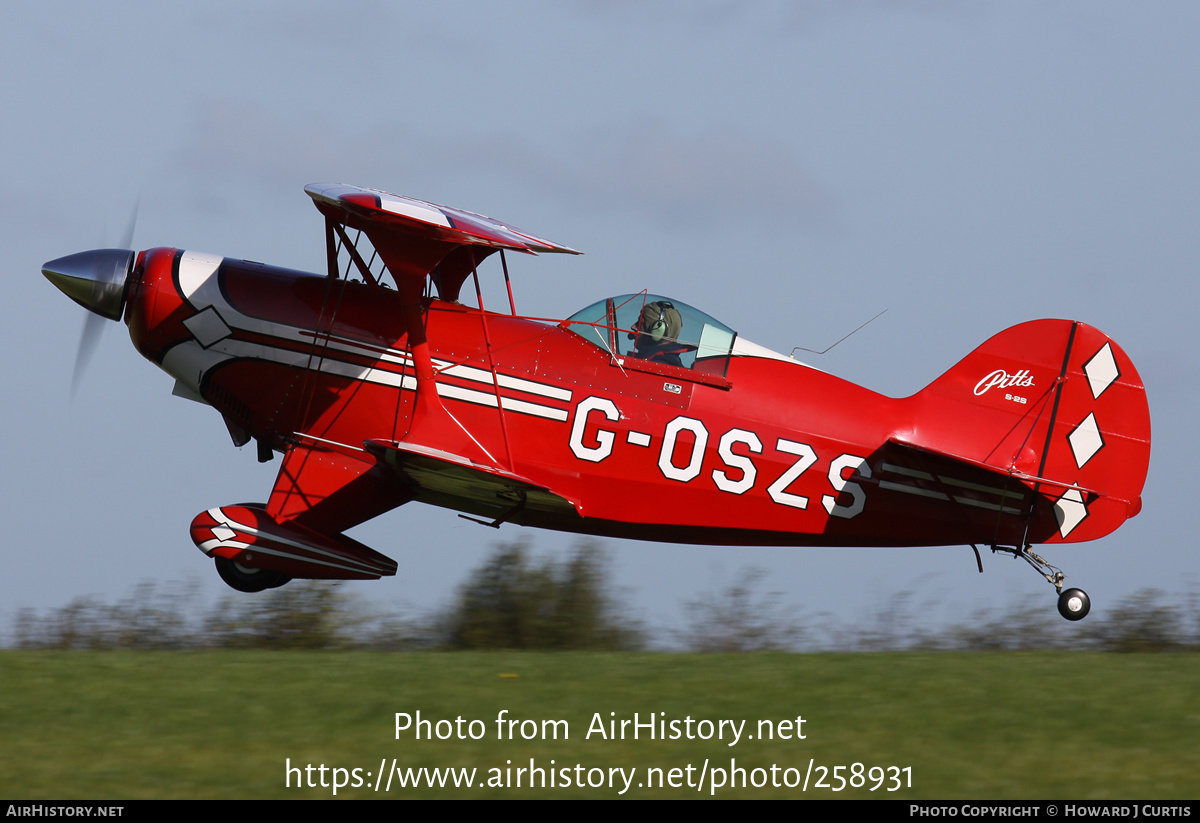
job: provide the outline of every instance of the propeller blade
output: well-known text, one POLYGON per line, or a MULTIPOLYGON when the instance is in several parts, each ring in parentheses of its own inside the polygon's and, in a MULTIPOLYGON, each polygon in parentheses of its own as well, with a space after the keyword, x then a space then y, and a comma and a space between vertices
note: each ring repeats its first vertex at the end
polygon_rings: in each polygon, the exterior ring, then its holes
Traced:
POLYGON ((89 312, 85 317, 75 361, 71 387, 71 396, 74 397, 96 349, 105 326, 105 319, 99 315, 89 312))
POLYGON ((140 196, 135 203, 127 226, 119 247, 129 249, 133 249, 133 241, 140 204, 140 196))
POLYGON ((70 395, 75 395, 97 347, 105 326, 104 319, 119 320, 124 307, 126 282, 136 254, 129 250, 132 245, 141 198, 135 204, 122 239, 122 249, 99 250, 72 255, 49 262, 43 267, 43 274, 62 291, 89 310, 82 328, 74 366, 70 395))

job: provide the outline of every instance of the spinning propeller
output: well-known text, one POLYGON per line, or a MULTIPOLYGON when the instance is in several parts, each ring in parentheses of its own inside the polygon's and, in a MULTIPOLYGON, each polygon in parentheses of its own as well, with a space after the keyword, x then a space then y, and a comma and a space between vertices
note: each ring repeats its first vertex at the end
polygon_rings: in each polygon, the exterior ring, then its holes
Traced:
POLYGON ((41 272, 61 291, 90 312, 85 318, 75 361, 71 390, 74 394, 97 346, 104 327, 101 318, 120 321, 123 312, 129 276, 137 254, 130 250, 137 216, 136 206, 122 242, 126 248, 93 250, 66 256, 45 263, 41 272))

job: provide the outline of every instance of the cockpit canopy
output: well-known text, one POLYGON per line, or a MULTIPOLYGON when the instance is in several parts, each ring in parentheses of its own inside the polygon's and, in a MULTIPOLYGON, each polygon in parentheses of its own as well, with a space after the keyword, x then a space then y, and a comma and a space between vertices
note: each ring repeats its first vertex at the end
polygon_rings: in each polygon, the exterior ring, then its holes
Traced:
POLYGON ((567 328, 616 357, 629 357, 723 374, 737 336, 735 331, 706 314, 683 302, 659 295, 641 292, 613 297, 597 302, 571 316, 563 323, 567 328))

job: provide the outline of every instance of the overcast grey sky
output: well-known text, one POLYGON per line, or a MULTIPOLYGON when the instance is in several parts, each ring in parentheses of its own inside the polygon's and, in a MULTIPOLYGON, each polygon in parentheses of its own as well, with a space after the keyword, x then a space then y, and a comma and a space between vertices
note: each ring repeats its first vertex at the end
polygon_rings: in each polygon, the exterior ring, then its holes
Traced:
MULTIPOLYGON (((240 3, 7 4, 1 29, 0 242, 6 273, 3 498, 7 573, 0 577, 0 620, 20 607, 59 605, 82 593, 118 600, 140 580, 200 579, 213 596, 225 590, 186 533, 191 517, 209 506, 266 498, 279 462, 258 466, 252 449, 233 449, 218 414, 170 395, 172 380, 134 352, 123 325, 111 324, 76 396, 69 391, 83 313, 40 276, 43 261, 118 241, 137 206, 136 248, 170 245, 318 271, 324 266, 322 224, 302 185, 323 180, 370 186, 491 215, 587 254, 513 261, 519 310, 562 318, 603 296, 649 288, 706 309, 749 339, 777 350, 824 347, 881 309, 889 313, 813 364, 887 394, 912 394, 1000 328, 1040 316, 1081 319, 1111 334, 1135 361, 1147 385, 1155 436, 1143 513, 1107 539, 1045 552, 1092 596, 1094 614, 1145 585, 1180 593, 1197 584, 1191 523, 1197 454, 1197 263, 1200 258, 1199 6, 1182 2, 599 2, 240 3)), ((852 618, 913 587, 939 620, 1041 594, 1048 621, 1057 620, 1052 589, 1021 563, 985 557, 986 576, 977 576, 969 549, 861 550, 721 549, 609 541, 618 577, 643 617, 656 624, 678 620, 680 603, 757 565, 789 603, 852 618)), ((561 552, 574 538, 506 527, 497 534, 430 507, 406 506, 352 533, 400 562, 397 578, 350 587, 385 604, 440 605, 498 539, 528 536, 542 552, 561 552)))

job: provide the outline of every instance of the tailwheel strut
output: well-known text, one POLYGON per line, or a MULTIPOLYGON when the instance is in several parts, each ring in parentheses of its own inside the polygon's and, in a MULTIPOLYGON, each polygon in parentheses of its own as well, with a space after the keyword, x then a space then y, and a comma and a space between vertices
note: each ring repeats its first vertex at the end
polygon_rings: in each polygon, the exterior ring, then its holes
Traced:
MULTIPOLYGON (((1090 598, 1083 590, 1076 588, 1063 589, 1065 574, 1057 567, 1050 564, 1042 557, 1031 550, 1032 546, 1028 544, 1022 547, 994 545, 989 546, 993 553, 1007 553, 1024 560, 1050 583, 1054 586, 1059 596, 1057 607, 1060 614, 1067 620, 1078 621, 1086 617, 1090 610, 1090 598)), ((971 548, 976 548, 973 543, 971 548)), ((976 555, 978 559, 978 549, 976 555)))

